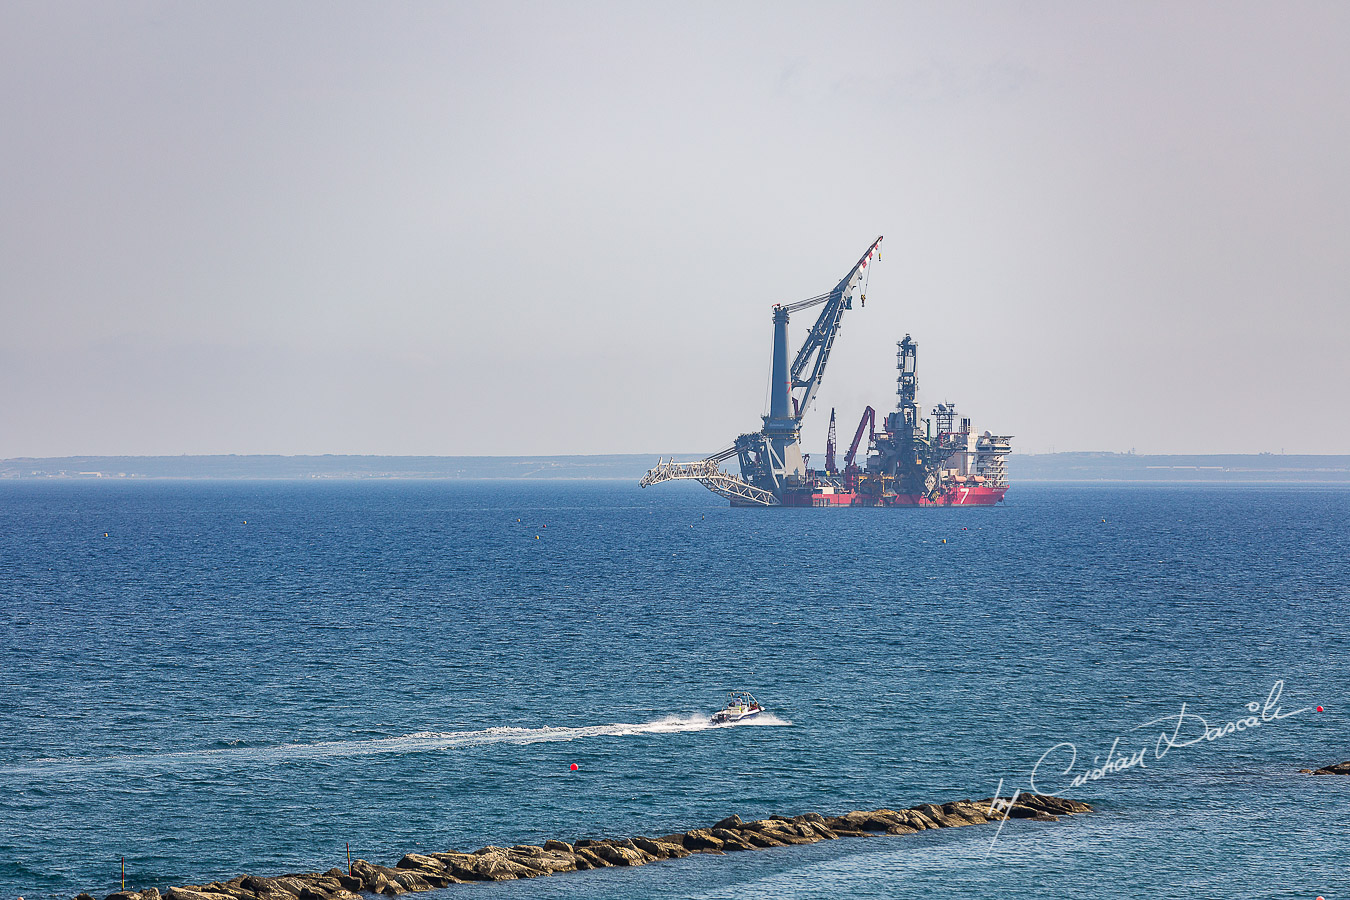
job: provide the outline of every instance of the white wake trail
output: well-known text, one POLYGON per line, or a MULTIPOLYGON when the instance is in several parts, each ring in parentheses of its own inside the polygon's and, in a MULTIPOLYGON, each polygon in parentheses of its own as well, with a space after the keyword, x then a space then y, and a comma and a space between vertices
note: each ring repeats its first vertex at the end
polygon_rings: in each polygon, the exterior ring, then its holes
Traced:
POLYGON ((526 744, 569 741, 598 737, 673 734, 752 726, 791 726, 791 722, 766 713, 745 722, 713 724, 707 716, 671 716, 645 723, 617 723, 589 726, 494 727, 478 730, 441 732, 423 731, 395 737, 294 743, 260 747, 240 747, 68 759, 40 759, 23 765, 0 768, 1 773, 35 775, 117 770, 137 772, 190 768, 195 764, 245 765, 304 760, 319 760, 387 754, 408 754, 496 744, 526 744))

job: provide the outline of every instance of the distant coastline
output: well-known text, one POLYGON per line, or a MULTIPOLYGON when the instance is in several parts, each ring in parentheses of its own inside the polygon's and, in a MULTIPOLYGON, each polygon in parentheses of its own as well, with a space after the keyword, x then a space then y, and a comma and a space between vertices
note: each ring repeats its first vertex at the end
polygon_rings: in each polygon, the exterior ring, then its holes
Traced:
MULTIPOLYGON (((0 479, 191 479, 214 480, 362 479, 532 479, 611 480, 639 479, 662 454, 637 454, 529 456, 204 455, 162 456, 86 456, 0 459, 0 479)), ((1099 452, 1064 452, 1043 454, 1013 454, 1008 463, 1011 483, 1062 482, 1165 483, 1273 483, 1350 484, 1350 455, 1233 454, 1157 455, 1099 452)), ((703 453, 673 454, 682 459, 702 459, 703 453)))

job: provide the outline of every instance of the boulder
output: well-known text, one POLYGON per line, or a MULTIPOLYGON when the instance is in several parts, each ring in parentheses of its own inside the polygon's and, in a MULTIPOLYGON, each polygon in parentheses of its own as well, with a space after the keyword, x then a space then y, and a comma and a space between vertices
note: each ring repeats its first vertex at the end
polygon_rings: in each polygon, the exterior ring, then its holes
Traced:
POLYGON ((814 843, 823 839, 810 825, 794 822, 790 820, 771 819, 766 822, 751 823, 755 826, 762 826, 757 829, 759 834, 766 835, 785 844, 798 845, 814 843))
POLYGON ((275 883, 275 879, 252 876, 243 876, 223 884, 217 883, 209 884, 208 889, 244 900, 295 900, 300 890, 288 890, 275 883))
POLYGON ((340 886, 331 889, 323 888, 323 895, 329 900, 361 900, 359 893, 340 886))
POLYGON ((533 877, 541 873, 537 870, 526 866, 512 859, 504 848, 490 846, 477 851, 472 855, 477 858, 472 867, 473 872, 477 875, 476 880, 499 881, 533 877))
POLYGON ((682 843, 685 848, 696 852, 719 851, 723 850, 723 841, 712 834, 710 829, 695 829, 684 833, 682 843))
POLYGON ((608 867, 612 864, 607 862, 590 848, 577 846, 574 850, 574 853, 577 864, 577 868, 581 870, 604 867, 608 867))
POLYGON ((827 820, 828 827, 842 836, 856 836, 864 832, 883 832, 893 825, 900 824, 900 820, 893 811, 887 810, 877 811, 855 811, 827 820))
POLYGON ((835 839, 839 837, 839 834, 830 829, 822 816, 818 821, 805 821, 797 823, 800 830, 808 836, 812 834, 816 835, 820 839, 835 839))
MULTIPOLYGON (((423 891, 432 889, 431 884, 417 874, 405 869, 383 867, 358 859, 352 863, 352 874, 361 880, 363 890, 367 892, 395 896, 411 891, 423 891)), ((283 879, 272 879, 273 882, 279 882, 283 879)), ((277 884, 281 889, 286 886, 277 884)))
POLYGON ((710 831, 711 835, 723 842, 722 850, 729 851, 753 850, 756 846, 745 840, 739 832, 720 827, 713 827, 710 831))
POLYGON ((439 881, 440 875, 424 875, 420 873, 408 870, 395 870, 384 870, 385 876, 390 880, 400 885, 405 891, 420 892, 431 890, 435 887, 445 885, 434 885, 430 879, 434 878, 439 881))
POLYGON ((639 836, 632 839, 633 844, 642 850, 658 859, 670 859, 687 857, 692 853, 685 848, 682 843, 675 843, 662 839, 654 840, 639 836))
POLYGON ((270 879, 270 883, 277 888, 287 893, 297 897, 309 886, 306 882, 295 876, 281 876, 270 879))
POLYGON ((243 888, 240 884, 242 877, 224 883, 214 882, 206 887, 212 892, 222 893, 238 900, 257 900, 260 896, 281 898, 281 892, 275 892, 271 894, 260 894, 243 888))
POLYGON ((761 849, 765 848, 786 846, 787 842, 776 837, 770 836, 766 831, 747 829, 739 831, 741 839, 761 849))
POLYGON ((885 831, 896 824, 903 824, 901 817, 896 811, 884 808, 876 810, 850 814, 861 819, 859 827, 865 831, 885 831))
POLYGON ((984 824, 990 820, 973 805, 966 802, 952 802, 943 804, 940 808, 955 825, 984 824))
POLYGON ((1350 760, 1324 767, 1314 771, 1313 774, 1320 775, 1350 775, 1350 760))
POLYGON ((509 858, 521 865, 534 870, 541 875, 551 875, 558 872, 574 871, 577 867, 576 855, 571 851, 565 852, 549 851, 542 848, 525 845, 511 848, 507 853, 509 858))
POLYGON ((485 880, 479 876, 476 867, 480 859, 477 854, 445 852, 428 854, 429 856, 444 866, 448 875, 461 881, 468 881, 485 880))
POLYGON ((612 866, 639 866, 651 861, 656 857, 644 853, 629 841, 611 843, 607 842, 594 845, 588 849, 612 866))
POLYGON ((435 858, 420 854, 410 853, 402 857, 397 864, 397 868, 415 871, 419 871, 437 874, 443 874, 447 871, 445 864, 435 858))
POLYGON ((1087 804, 1054 796, 1033 794, 1021 794, 1018 798, 1018 805, 1022 805, 1054 815, 1065 815, 1092 811, 1087 804))
POLYGON ((739 828, 743 823, 741 816, 733 814, 733 815, 723 819, 714 824, 711 828, 734 829, 739 828))
POLYGON ((544 843, 543 847, 544 851, 564 853, 572 853, 573 849, 571 845, 563 841, 550 839, 544 843))
POLYGON ((1019 802, 1008 810, 1007 814, 1009 818, 1026 819, 1037 821, 1058 821, 1058 817, 1043 810, 1024 805, 1019 802))
MULTIPOLYGON (((228 894, 193 889, 193 887, 174 887, 168 889, 164 896, 169 900, 235 900, 228 894)), ((126 898, 126 900, 138 900, 139 894, 132 898, 126 898)), ((112 895, 123 900, 123 894, 112 895)))
POLYGON ((917 810, 913 809, 905 809, 896 811, 897 818, 902 825, 906 825, 917 830, 926 830, 941 827, 938 823, 934 822, 917 810))
POLYGON ((952 827, 959 824, 968 824, 963 821, 958 822, 954 822, 941 807, 931 804, 920 804, 914 808, 916 812, 920 813, 939 827, 952 827))

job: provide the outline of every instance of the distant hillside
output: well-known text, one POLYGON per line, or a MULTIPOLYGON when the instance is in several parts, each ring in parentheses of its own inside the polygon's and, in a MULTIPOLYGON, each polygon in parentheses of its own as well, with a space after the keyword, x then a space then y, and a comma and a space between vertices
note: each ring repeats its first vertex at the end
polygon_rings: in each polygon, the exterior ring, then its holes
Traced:
MULTIPOLYGON (((419 478, 440 479, 540 478, 567 479, 639 479, 658 459, 653 455, 596 455, 512 457, 435 457, 336 455, 294 456, 268 455, 227 455, 112 457, 89 456, 46 458, 19 458, 0 460, 0 478, 169 478, 192 479, 419 478)), ((697 459, 703 454, 691 454, 684 458, 697 459)))
MULTIPOLYGON (((87 478, 270 479, 498 479, 638 479, 656 462, 659 454, 617 455, 433 457, 337 455, 307 456, 252 455, 20 458, 0 460, 0 478, 87 478)), ((1010 481, 1258 482, 1350 483, 1350 455, 1143 455, 1097 452, 1067 452, 1048 454, 1013 454, 1008 461, 1010 481)), ((677 454, 683 460, 701 459, 703 453, 677 454)))
POLYGON ((1008 458, 1009 481, 1100 481, 1181 482, 1269 482, 1350 483, 1350 455, 1217 454, 1213 455, 1142 455, 1102 452, 1063 452, 1047 454, 1014 454, 1008 458))

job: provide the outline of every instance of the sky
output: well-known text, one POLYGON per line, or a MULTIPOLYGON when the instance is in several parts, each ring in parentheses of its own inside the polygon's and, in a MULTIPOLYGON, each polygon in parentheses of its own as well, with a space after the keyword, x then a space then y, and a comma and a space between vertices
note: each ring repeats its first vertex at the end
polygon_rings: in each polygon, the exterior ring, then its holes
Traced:
MULTIPOLYGON (((771 307, 831 289, 879 234, 886 237, 862 305, 847 314, 803 437, 807 449, 822 452, 831 407, 846 441, 867 404, 884 413, 895 405, 895 343, 908 333, 918 342, 920 402, 955 402, 977 430, 1014 435, 1014 451, 1350 452, 1350 52, 1350 3, 642 3, 62 2, 0 0, 0 453, 0 457, 225 453, 474 455, 713 452, 762 424, 771 348, 771 307)), ((789 341, 798 346, 815 314, 794 314, 789 341)))

